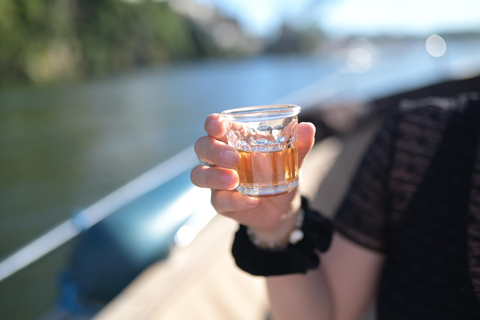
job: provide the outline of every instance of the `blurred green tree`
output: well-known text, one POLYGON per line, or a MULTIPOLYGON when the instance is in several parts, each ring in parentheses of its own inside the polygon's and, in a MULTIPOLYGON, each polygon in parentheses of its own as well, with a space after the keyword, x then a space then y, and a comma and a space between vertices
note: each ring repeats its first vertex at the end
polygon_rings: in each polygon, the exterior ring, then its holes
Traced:
POLYGON ((173 11, 167 3, 149 0, 130 2, 114 0, 3 0, 0 3, 0 83, 23 82, 40 83, 65 80, 98 75, 139 66, 153 65, 172 60, 196 58, 219 53, 213 41, 199 31, 191 21, 173 11))

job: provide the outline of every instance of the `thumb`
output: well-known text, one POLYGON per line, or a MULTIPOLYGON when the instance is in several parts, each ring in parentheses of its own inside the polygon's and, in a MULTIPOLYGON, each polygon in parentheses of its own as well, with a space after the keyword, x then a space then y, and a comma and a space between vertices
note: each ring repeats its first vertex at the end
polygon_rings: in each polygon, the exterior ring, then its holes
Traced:
POLYGON ((303 122, 298 124, 298 158, 299 166, 300 168, 305 158, 308 153, 312 148, 315 140, 315 135, 316 127, 311 123, 307 122, 303 122))

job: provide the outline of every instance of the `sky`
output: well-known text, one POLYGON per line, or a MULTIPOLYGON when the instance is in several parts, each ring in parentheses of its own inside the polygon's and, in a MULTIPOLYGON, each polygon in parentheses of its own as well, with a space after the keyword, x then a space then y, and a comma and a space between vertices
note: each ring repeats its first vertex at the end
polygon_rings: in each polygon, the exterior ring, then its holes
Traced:
POLYGON ((382 33, 425 35, 448 31, 459 31, 467 29, 480 30, 480 0, 359 0, 197 0, 197 1, 214 5, 227 14, 238 19, 245 31, 253 35, 266 36, 275 34, 284 17, 294 22, 306 19, 310 21, 314 20, 331 35, 345 35, 353 32, 371 35, 382 33))

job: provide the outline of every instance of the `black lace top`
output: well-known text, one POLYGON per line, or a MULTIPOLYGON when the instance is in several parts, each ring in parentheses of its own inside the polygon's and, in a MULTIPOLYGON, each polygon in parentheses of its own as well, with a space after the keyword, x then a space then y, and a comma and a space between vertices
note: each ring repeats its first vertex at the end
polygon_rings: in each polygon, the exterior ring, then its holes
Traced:
POLYGON ((363 246, 386 253, 386 260, 379 287, 377 305, 377 319, 480 319, 480 138, 480 94, 470 93, 451 98, 433 98, 403 102, 396 113, 384 124, 368 150, 349 191, 335 218, 336 229, 344 235, 363 246))

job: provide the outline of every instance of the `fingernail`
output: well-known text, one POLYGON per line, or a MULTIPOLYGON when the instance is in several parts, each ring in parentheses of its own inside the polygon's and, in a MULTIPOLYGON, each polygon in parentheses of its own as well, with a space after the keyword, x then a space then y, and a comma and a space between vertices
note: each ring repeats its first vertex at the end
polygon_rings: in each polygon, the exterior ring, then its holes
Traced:
POLYGON ((234 153, 233 151, 229 150, 225 150, 220 153, 220 157, 223 162, 229 165, 232 160, 234 153))
POLYGON ((257 198, 249 197, 245 197, 245 200, 248 205, 257 205, 258 201, 258 199, 257 198))
POLYGON ((233 179, 231 175, 232 174, 226 173, 222 173, 220 178, 222 182, 226 184, 227 185, 231 185, 233 181, 233 179))

